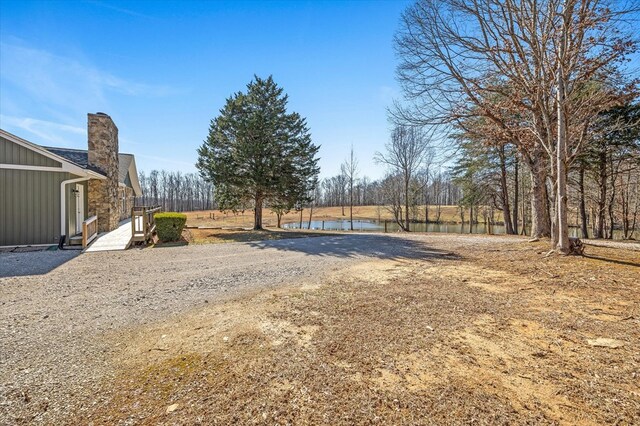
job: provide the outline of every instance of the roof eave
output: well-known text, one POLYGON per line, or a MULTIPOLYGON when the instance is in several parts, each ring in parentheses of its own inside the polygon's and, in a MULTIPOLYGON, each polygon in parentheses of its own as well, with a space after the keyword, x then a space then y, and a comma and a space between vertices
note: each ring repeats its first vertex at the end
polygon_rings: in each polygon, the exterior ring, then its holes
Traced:
POLYGON ((129 166, 129 173, 130 179, 135 196, 141 196, 143 195, 141 187, 139 182, 137 169, 135 161, 135 156, 132 156, 131 162, 129 166))

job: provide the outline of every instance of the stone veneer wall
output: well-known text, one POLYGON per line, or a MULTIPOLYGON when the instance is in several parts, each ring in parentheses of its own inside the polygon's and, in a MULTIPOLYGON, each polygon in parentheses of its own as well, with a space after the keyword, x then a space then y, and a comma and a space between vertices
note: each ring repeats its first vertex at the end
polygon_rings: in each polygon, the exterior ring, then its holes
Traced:
POLYGON ((118 184, 119 176, 118 169, 119 165, 118 156, 119 149, 118 142, 118 129, 110 117, 105 113, 88 114, 88 161, 90 166, 96 167, 106 174, 107 180, 90 179, 88 189, 88 203, 89 215, 97 215, 98 225, 98 232, 107 232, 117 228, 120 217, 120 208, 118 202, 118 184))

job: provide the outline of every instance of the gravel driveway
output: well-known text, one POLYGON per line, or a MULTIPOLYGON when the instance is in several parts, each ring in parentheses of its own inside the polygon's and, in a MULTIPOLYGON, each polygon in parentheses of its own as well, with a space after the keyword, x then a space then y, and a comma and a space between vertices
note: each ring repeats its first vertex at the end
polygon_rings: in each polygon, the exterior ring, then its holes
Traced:
POLYGON ((417 239, 386 235, 352 234, 248 243, 238 243, 128 250, 120 252, 87 253, 75 256, 51 252, 23 253, 0 253, 0 263, 4 277, 0 277, 0 424, 57 424, 79 405, 88 404, 100 396, 95 394, 96 385, 112 370, 109 364, 113 350, 108 337, 121 330, 164 319, 241 292, 300 282, 361 260, 442 256, 417 239), (30 264, 35 275, 27 275, 30 264))

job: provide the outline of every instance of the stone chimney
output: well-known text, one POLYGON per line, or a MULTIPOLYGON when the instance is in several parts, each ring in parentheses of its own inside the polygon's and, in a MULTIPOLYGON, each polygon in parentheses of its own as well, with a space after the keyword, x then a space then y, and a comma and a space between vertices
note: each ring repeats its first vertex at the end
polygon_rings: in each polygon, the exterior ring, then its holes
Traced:
POLYGON ((117 228, 120 217, 118 199, 119 172, 118 145, 118 129, 110 117, 106 114, 99 112, 95 114, 88 114, 88 162, 89 166, 107 176, 107 180, 91 179, 88 184, 88 205, 89 215, 97 215, 98 232, 108 232, 117 228))

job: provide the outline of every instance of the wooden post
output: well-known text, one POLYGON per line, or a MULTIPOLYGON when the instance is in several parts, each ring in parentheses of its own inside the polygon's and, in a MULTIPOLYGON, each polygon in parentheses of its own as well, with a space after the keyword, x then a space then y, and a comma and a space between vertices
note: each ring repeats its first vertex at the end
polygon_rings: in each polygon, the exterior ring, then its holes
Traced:
POLYGON ((84 221, 82 225, 82 247, 85 248, 86 248, 87 244, 88 233, 88 229, 86 221, 84 221))
POLYGON ((387 233, 387 221, 385 218, 384 223, 384 232, 387 233))
POLYGON ((135 208, 132 207, 131 212, 131 216, 132 234, 132 238, 135 234, 135 208))
POLYGON ((146 242, 148 231, 148 224, 146 211, 146 207, 143 207, 142 212, 142 228, 144 235, 144 241, 146 242))

